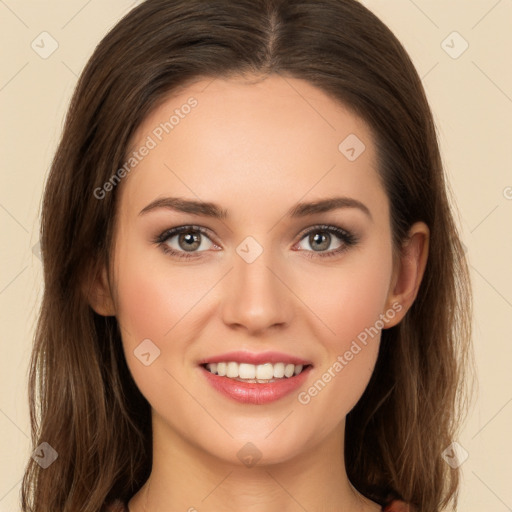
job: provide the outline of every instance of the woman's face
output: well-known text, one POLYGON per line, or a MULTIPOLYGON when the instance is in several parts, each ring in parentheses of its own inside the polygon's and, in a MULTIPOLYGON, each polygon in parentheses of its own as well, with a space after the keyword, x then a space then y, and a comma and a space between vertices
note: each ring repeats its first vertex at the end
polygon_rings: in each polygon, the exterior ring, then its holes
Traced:
POLYGON ((113 263, 116 316, 120 324, 127 363, 137 385, 152 407, 154 429, 212 456, 240 464, 261 456, 260 464, 288 460, 336 435, 344 428, 345 416, 357 403, 369 381, 377 358, 381 327, 388 327, 400 320, 402 306, 393 301, 393 262, 388 198, 378 176, 375 145, 366 123, 306 81, 273 76, 260 83, 220 79, 198 81, 159 106, 142 124, 134 137, 120 185, 119 214, 113 263), (239 382, 235 377, 260 376, 264 382, 239 382), (233 377, 214 375, 203 365, 210 362, 221 363, 209 368, 233 377), (293 377, 281 377, 284 370, 298 372, 302 361, 304 371, 293 377), (188 226, 181 234, 168 231, 188 226))

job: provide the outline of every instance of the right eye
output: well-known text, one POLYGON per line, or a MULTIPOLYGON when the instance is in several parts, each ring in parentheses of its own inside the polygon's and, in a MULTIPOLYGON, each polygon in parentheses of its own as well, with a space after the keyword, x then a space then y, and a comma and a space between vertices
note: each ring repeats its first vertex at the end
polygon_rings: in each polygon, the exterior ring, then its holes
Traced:
POLYGON ((195 253, 207 251, 210 246, 219 247, 210 240, 206 229, 199 226, 180 226, 167 230, 157 237, 155 241, 165 252, 179 258, 186 258, 201 257, 195 253), (209 244, 205 241, 207 240, 211 243, 209 244))

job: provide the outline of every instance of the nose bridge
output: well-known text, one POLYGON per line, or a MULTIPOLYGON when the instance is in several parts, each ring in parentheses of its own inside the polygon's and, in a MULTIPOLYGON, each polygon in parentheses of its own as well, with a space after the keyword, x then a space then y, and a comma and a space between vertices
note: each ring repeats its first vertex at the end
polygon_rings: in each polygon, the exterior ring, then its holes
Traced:
POLYGON ((290 300, 290 295, 287 289, 276 275, 280 275, 280 269, 284 267, 278 264, 277 258, 270 249, 265 249, 253 239, 249 237, 237 247, 237 252, 234 256, 234 267, 226 283, 223 301, 223 318, 225 323, 232 326, 242 326, 252 332, 261 331, 273 326, 289 323, 292 310, 290 300))

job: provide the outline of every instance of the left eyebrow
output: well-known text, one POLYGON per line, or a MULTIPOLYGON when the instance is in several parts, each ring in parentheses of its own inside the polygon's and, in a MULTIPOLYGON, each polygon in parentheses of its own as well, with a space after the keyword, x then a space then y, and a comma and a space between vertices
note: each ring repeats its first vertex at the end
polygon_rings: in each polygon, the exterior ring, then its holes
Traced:
POLYGON ((372 221, 373 218, 369 209, 365 204, 360 201, 353 198, 345 197, 333 197, 335 198, 330 198, 307 203, 299 203, 290 209, 287 213, 290 217, 296 218, 326 212, 337 209, 346 208, 356 208, 364 212, 372 221))
MULTIPOLYGON (((165 197, 154 200, 140 211, 139 215, 143 215, 153 210, 162 208, 187 213, 215 218, 222 220, 227 219, 229 213, 214 203, 173 197, 165 197)), ((298 218, 343 208, 356 208, 360 210, 373 220, 371 213, 368 207, 360 201, 353 198, 345 197, 336 197, 305 203, 299 203, 295 205, 285 214, 293 218, 298 218)))

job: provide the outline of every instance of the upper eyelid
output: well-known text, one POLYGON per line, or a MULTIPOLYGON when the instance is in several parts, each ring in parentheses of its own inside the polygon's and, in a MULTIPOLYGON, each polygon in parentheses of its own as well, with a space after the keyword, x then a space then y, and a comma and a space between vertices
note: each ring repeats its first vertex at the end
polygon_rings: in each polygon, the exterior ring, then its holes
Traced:
POLYGON ((221 245, 213 239, 210 234, 213 231, 208 228, 202 226, 194 225, 181 225, 164 230, 159 236, 158 234, 154 241, 160 243, 165 243, 169 240, 177 236, 183 232, 194 231, 198 232, 208 237, 213 244, 221 245))
POLYGON ((347 230, 348 229, 342 227, 329 224, 315 224, 315 225, 305 228, 299 232, 296 236, 304 236, 314 230, 323 231, 321 230, 332 232, 330 233, 336 234, 335 231, 342 231, 348 235, 352 235, 351 231, 347 230))

